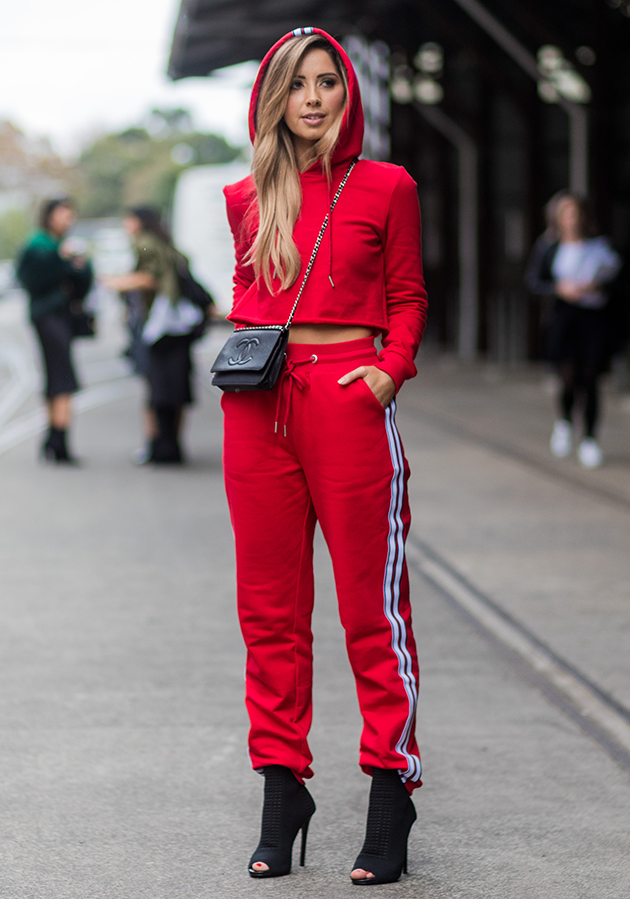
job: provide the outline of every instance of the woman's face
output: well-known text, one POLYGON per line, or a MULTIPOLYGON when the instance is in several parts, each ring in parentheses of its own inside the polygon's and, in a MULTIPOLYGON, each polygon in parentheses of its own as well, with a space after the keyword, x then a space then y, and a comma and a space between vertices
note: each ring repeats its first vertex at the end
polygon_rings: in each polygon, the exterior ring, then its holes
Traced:
POLYGON ((124 217, 123 223, 124 227, 129 235, 135 235, 139 233, 142 229, 142 225, 141 221, 137 216, 133 215, 128 215, 124 217))
POLYGON ((305 144, 311 144, 321 139, 342 112, 345 102, 345 90, 343 82, 329 54, 320 47, 307 53, 303 59, 292 83, 284 115, 284 121, 298 142, 305 144))
POLYGON ((562 240, 574 240, 579 239, 582 235, 582 226, 580 209, 573 199, 567 198, 559 202, 556 217, 559 232, 562 240))
POLYGON ((74 210, 68 206, 60 205, 55 207, 48 219, 48 231, 57 237, 63 237, 75 222, 76 216, 74 210))

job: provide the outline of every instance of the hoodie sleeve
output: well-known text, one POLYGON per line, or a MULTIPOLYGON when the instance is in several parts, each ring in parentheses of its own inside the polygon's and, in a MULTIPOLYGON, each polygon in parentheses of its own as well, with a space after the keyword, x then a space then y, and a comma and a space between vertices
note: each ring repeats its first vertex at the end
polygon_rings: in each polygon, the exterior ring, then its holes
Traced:
POLYGON ((250 248, 250 243, 247 230, 244 226, 244 211, 241 203, 236 202, 229 185, 223 190, 226 200, 227 216, 234 240, 235 256, 236 263, 233 279, 233 308, 237 308, 245 293, 255 281, 254 266, 250 263, 245 263, 244 260, 250 248))
POLYGON ((398 391, 405 380, 414 377, 417 371, 414 361, 426 323, 427 299, 422 269, 420 210, 415 182, 404 169, 400 168, 389 201, 384 232, 384 266, 388 329, 382 340, 383 348, 380 353, 377 367, 391 376, 398 391))

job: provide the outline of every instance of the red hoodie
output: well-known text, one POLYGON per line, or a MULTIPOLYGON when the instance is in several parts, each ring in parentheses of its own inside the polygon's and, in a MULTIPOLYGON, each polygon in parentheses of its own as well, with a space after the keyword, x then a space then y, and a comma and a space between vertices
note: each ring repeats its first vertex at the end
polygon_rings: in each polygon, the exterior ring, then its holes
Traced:
MULTIPOLYGON (((328 240, 324 239, 295 316, 294 323, 365 326, 383 334, 378 367, 392 376, 398 390, 404 380, 417 374, 414 362, 426 321, 427 300, 422 271, 420 213, 415 183, 403 167, 361 159, 353 170, 330 220, 328 240)), ((342 47, 325 32, 317 28, 305 30, 322 34, 338 51, 348 72, 349 96, 340 135, 332 160, 332 186, 318 162, 299 175, 303 195, 302 209, 292 234, 302 259, 302 272, 294 284, 284 291, 276 281, 274 295, 269 292, 262 278, 256 281, 253 266, 242 262, 255 238, 256 215, 245 215, 257 198, 252 176, 225 188, 228 217, 235 242, 234 304, 228 319, 239 325, 283 324, 287 320, 320 229, 333 196, 351 160, 361 155, 364 121, 358 82, 352 64, 342 47)), ((305 31, 299 28, 280 39, 264 57, 253 88, 249 115, 250 137, 254 142, 257 103, 264 74, 273 54, 286 41, 305 31)))

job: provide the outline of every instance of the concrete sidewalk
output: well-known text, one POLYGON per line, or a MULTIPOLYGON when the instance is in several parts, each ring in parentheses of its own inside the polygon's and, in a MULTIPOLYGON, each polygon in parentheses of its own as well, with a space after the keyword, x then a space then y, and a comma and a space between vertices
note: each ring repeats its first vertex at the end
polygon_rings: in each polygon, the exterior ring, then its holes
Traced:
MULTIPOLYGON (((232 539, 221 481, 219 408, 217 394, 203 387, 186 436, 191 464, 183 470, 134 469, 127 460, 138 439, 139 385, 128 394, 79 415, 75 445, 88 464, 77 471, 35 465, 36 437, 26 439, 0 457, 0 599, 2 668, 0 674, 0 894, 15 899, 230 899, 234 897, 351 897, 357 893, 347 877, 362 840, 369 781, 357 768, 359 717, 336 610, 330 566, 320 540, 317 550, 316 663, 313 794, 318 806, 309 835, 307 867, 278 880, 252 881, 246 863, 257 841, 262 782, 249 768, 245 747, 247 723, 242 701, 244 655, 235 614, 232 539)), ((407 898, 625 899, 630 893, 630 775, 540 694, 447 604, 439 592, 413 571, 414 615, 423 671, 419 735, 427 777, 416 798, 419 817, 410 841, 410 875, 379 892, 407 898)), ((431 361, 401 398, 399 421, 413 473, 411 485, 415 533, 555 648, 626 703, 630 692, 627 650, 628 516, 623 508, 481 440, 489 433, 507 440, 511 418, 502 426, 499 404, 530 434, 549 403, 538 375, 510 378, 485 389, 483 372, 445 371, 431 361), (528 420, 509 397, 533 396, 528 420)), ((82 350, 84 364, 116 362, 115 327, 109 339, 82 350)), ((202 369, 212 354, 211 344, 201 351, 202 369)))
POLYGON ((422 365, 420 375, 402 395, 400 422, 414 475, 411 483, 414 531, 509 612, 604 689, 630 709, 630 409, 627 399, 611 392, 607 395, 602 442, 608 457, 600 470, 584 470, 575 459, 557 460, 551 456, 548 444, 554 413, 548 375, 543 367, 503 372, 438 360, 422 365))

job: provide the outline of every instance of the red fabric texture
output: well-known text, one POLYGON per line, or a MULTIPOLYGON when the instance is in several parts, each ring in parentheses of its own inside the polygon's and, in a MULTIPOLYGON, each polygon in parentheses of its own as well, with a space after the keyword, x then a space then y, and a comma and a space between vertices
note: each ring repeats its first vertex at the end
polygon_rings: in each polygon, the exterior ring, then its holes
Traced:
POLYGON ((414 732, 418 685, 418 663, 412 630, 408 580, 403 545, 411 522, 406 487, 409 471, 395 423, 395 400, 384 410, 362 378, 343 388, 337 379, 356 366, 377 361, 372 339, 329 345, 288 345, 286 365, 274 391, 227 393, 222 398, 225 421, 224 468, 227 495, 235 533, 239 619, 247 648, 246 701, 251 723, 248 748, 254 769, 273 764, 287 766, 301 779, 312 777, 308 732, 311 724, 313 571, 312 554, 314 528, 318 520, 332 557, 340 614, 364 723, 360 744, 360 765, 369 774, 373 766, 398 770, 410 791, 420 785, 421 766, 414 732))
MULTIPOLYGON (((328 237, 323 242, 294 319, 295 323, 366 326, 382 334, 382 348, 376 365, 392 376, 398 390, 405 379, 416 375, 414 361, 425 325, 427 302, 422 271, 420 213, 415 182, 402 167, 361 159, 354 169, 331 217, 328 237)), ((314 28, 331 42, 340 54, 348 74, 349 94, 340 136, 332 161, 332 184, 328 181, 318 162, 300 175, 303 203, 293 236, 302 258, 302 273, 290 288, 282 291, 276 280, 272 295, 262 280, 256 281, 253 267, 243 262, 256 235, 257 220, 255 187, 251 176, 225 188, 228 217, 234 238, 236 261, 233 308, 228 318, 238 325, 282 324, 287 320, 330 203, 352 159, 360 155, 363 137, 363 115, 359 88, 354 69, 343 48, 329 34, 314 28)), ((272 47, 261 65, 252 94, 250 109, 250 136, 255 140, 256 105, 267 65, 279 46, 294 36, 291 32, 272 47)))

